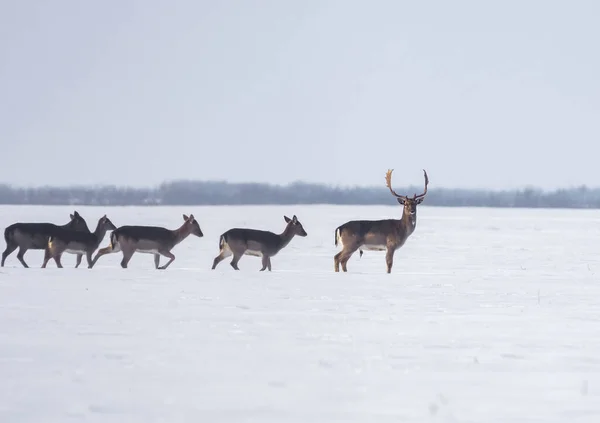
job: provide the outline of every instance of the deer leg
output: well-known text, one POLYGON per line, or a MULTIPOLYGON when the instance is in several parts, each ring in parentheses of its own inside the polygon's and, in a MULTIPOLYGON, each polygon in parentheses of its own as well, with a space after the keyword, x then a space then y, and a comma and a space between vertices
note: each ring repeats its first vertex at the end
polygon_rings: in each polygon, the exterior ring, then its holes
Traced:
POLYGON ((133 255, 135 250, 127 248, 122 248, 122 252, 123 256, 121 263, 121 267, 123 268, 127 268, 127 266, 133 255))
POLYGON ((262 258, 262 268, 259 270, 262 271, 266 270, 269 266, 269 258, 267 255, 263 255, 262 258))
POLYGON ((352 255, 360 247, 354 242, 348 242, 343 246, 342 250, 337 253, 334 257, 334 268, 335 272, 339 272, 340 263, 343 271, 346 272, 346 263, 352 255))
POLYGON ((348 261, 354 253, 359 247, 358 245, 350 245, 352 246, 345 247, 339 254, 338 261, 341 266, 343 272, 347 272, 347 263, 348 261))
MULTIPOLYGON (((88 268, 91 268, 92 266, 92 257, 93 251, 88 251, 90 252, 86 252, 86 257, 88 265, 88 268)), ((78 256, 78 258, 80 257, 82 256, 78 256)), ((79 261, 81 261, 80 259, 79 261)))
POLYGON ((8 256, 13 252, 15 251, 18 246, 17 244, 12 243, 8 242, 5 250, 2 254, 1 267, 4 267, 5 261, 8 256))
MULTIPOLYGON (((51 247, 47 245, 44 249, 44 258, 43 263, 41 267, 46 269, 48 263, 50 259, 53 259, 58 267, 62 267, 62 265, 59 266, 60 262, 60 258, 61 257, 57 258, 54 252, 55 245, 52 249, 51 247)), ((63 250, 62 250, 59 255, 61 255, 65 251, 63 250)))
POLYGON ((233 254, 233 258, 230 263, 231 266, 236 270, 240 270, 238 266, 237 265, 239 261, 243 254, 244 253, 234 252, 233 254))
MULTIPOLYGON (((47 246, 45 249, 44 247, 44 257, 43 262, 41 268, 46 268, 47 264, 51 258, 53 258, 50 250, 47 246)), ((56 260, 55 261, 56 263, 56 260)))
POLYGON ((53 257, 56 263, 58 268, 63 268, 61 261, 62 253, 62 252, 57 253, 59 254, 54 254, 53 257))
POLYGON ((96 255, 92 261, 91 265, 89 265, 89 268, 92 268, 100 257, 106 254, 115 253, 119 251, 119 249, 115 249, 112 245, 110 245, 104 248, 100 249, 99 249, 96 255))
POLYGON ((346 255, 344 255, 340 263, 342 268, 343 273, 344 272, 347 272, 347 263, 350 258, 354 252, 354 251, 346 255))
POLYGON ((271 271, 271 260, 270 255, 267 260, 268 262, 267 267, 268 271, 271 271))
MULTIPOLYGON (((78 268, 81 263, 83 256, 82 254, 77 254, 77 256, 75 268, 78 268)), ((89 264, 89 261, 88 262, 89 264)))
POLYGON ((227 257, 232 255, 231 251, 230 251, 227 249, 222 249, 219 254, 219 255, 214 258, 212 267, 213 271, 219 263, 227 257))
POLYGON ((60 260, 60 257, 65 250, 66 246, 57 246, 56 241, 52 242, 54 243, 49 243, 45 246, 44 251, 44 258, 43 263, 41 267, 46 268, 48 263, 50 259, 53 259, 58 267, 62 267, 60 260), (55 250, 59 251, 58 258, 55 250))
POLYGON ((386 255, 386 262, 387 272, 388 274, 392 272, 391 271, 393 265, 393 261, 395 250, 392 248, 388 246, 387 248, 386 255))
POLYGON ((339 272, 340 257, 341 257, 343 251, 339 251, 334 257, 334 270, 335 272, 339 272))
MULTIPOLYGON (((58 241, 50 242, 46 247, 46 251, 48 252, 48 261, 50 257, 54 259, 58 268, 63 268, 61 261, 62 254, 63 254, 66 248, 66 244, 58 241)), ((47 264, 47 260, 46 262, 43 264, 47 264)))
POLYGON ((154 260, 155 268, 158 269, 160 264, 160 254, 154 254, 154 260))
POLYGON ((165 270, 175 259, 175 257, 170 251, 166 250, 159 250, 159 253, 164 256, 170 259, 165 265, 158 267, 158 269, 165 270))
POLYGON ((20 247, 18 252, 17 257, 18 259, 25 268, 29 268, 29 266, 27 264, 24 259, 24 255, 27 250, 28 249, 24 247, 20 247))
POLYGON ((214 270, 219 263, 225 258, 223 254, 221 253, 215 257, 212 265, 211 270, 214 270))

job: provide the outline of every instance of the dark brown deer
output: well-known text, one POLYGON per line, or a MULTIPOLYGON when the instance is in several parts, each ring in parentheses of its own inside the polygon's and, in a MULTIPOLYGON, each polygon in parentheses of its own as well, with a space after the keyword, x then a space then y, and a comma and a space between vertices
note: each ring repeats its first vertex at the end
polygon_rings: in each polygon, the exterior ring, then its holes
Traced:
POLYGON ((57 231, 49 237, 42 268, 45 268, 50 258, 52 258, 56 261, 57 267, 62 268, 61 259, 63 252, 80 255, 85 254, 88 262, 88 268, 92 264, 92 255, 104 238, 108 230, 115 230, 116 227, 105 214, 98 221, 96 228, 94 232, 75 231, 71 229, 63 228, 57 231))
POLYGON ((123 257, 121 263, 121 267, 126 268, 132 256, 135 252, 153 254, 154 258, 155 268, 164 270, 175 260, 175 256, 170 252, 174 247, 192 234, 198 237, 203 237, 203 234, 197 221, 193 215, 187 216, 184 213, 183 217, 184 223, 178 228, 174 230, 170 230, 163 227, 149 226, 122 226, 112 232, 109 246, 99 250, 89 267, 92 268, 100 257, 106 254, 114 253, 122 251, 123 257), (159 267, 160 261, 160 254, 170 259, 165 265, 159 267))
POLYGON ((402 247, 408 238, 415 230, 417 219, 417 205, 423 201, 426 194, 429 181, 427 173, 424 169, 425 186, 424 193, 410 197, 397 194, 392 188, 391 183, 392 170, 388 170, 386 174, 386 185, 397 200, 403 207, 402 219, 366 220, 355 220, 347 222, 335 229, 335 245, 342 244, 342 250, 334 256, 334 262, 335 272, 339 272, 340 263, 343 271, 347 273, 347 262, 355 251, 359 249, 378 251, 386 251, 386 257, 387 273, 391 273, 395 251, 402 247))
POLYGON ((215 269, 218 264, 227 257, 233 255, 233 258, 230 264, 235 270, 240 270, 237 265, 240 259, 244 255, 262 257, 262 267, 260 271, 267 269, 271 272, 271 257, 275 256, 279 251, 286 247, 295 235, 303 237, 308 236, 302 225, 295 215, 291 219, 284 215, 284 219, 287 224, 283 232, 278 234, 268 231, 244 228, 232 228, 221 235, 219 241, 220 254, 213 261, 212 269, 215 269))
POLYGON ((1 266, 4 267, 6 258, 19 247, 17 258, 25 268, 29 267, 24 259, 25 252, 30 249, 39 250, 46 249, 49 237, 61 229, 72 229, 78 231, 90 232, 86 222, 77 211, 70 215, 70 220, 67 224, 60 226, 50 223, 26 223, 18 222, 7 227, 4 232, 4 236, 6 243, 6 248, 2 255, 1 266))

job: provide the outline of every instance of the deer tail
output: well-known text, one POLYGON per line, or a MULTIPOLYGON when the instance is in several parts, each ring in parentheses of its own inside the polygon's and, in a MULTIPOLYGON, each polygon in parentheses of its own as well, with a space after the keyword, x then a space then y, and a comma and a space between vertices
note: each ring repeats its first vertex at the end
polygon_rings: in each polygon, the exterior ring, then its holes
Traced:
POLYGON ((110 240, 110 245, 111 249, 113 249, 115 245, 116 245, 118 241, 116 231, 114 231, 111 233, 110 240))
POLYGON ((10 228, 6 228, 4 232, 4 238, 7 245, 8 246, 14 235, 13 230, 10 228))

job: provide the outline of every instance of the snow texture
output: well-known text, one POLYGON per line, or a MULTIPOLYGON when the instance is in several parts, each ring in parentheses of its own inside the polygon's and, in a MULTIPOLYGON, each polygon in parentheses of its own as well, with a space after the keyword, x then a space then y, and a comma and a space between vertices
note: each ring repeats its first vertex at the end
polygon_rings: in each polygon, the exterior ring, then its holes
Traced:
POLYGON ((334 228, 350 219, 398 218, 401 207, 300 206, 270 207, 1 207, 0 221, 3 227, 16 221, 47 221, 63 224, 76 208, 92 228, 105 212, 116 225, 147 224, 176 228, 182 221, 182 213, 194 213, 206 237, 190 237, 172 251, 177 258, 166 271, 154 270, 152 255, 135 254, 128 269, 120 269, 121 253, 103 257, 93 269, 74 269, 75 255, 65 255, 61 270, 51 261, 48 269, 40 269, 42 252, 30 250, 25 257, 32 268, 23 269, 13 252, 0 272, 0 422, 14 423, 35 422, 303 422, 600 422, 600 269, 599 254, 600 216, 597 211, 435 208, 419 206, 417 230, 397 254, 392 274, 386 275, 384 253, 366 251, 361 260, 356 253, 348 263, 349 273, 333 273, 334 228), (230 227, 245 226, 281 232, 285 225, 283 215, 297 215, 308 233, 307 238, 296 238, 272 260, 273 272, 259 272, 260 258, 243 257, 236 273, 225 260, 213 272, 209 269, 218 251, 218 236, 230 227))

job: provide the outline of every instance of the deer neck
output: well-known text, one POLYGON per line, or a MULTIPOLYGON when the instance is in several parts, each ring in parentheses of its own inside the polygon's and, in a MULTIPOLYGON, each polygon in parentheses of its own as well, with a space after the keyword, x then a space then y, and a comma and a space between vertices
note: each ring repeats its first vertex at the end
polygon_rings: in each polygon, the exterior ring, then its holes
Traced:
POLYGON ((105 235, 107 231, 107 230, 106 226, 98 224, 94 232, 93 233, 97 243, 99 244, 101 242, 105 235))
POLYGON ((188 226, 184 223, 177 229, 173 231, 175 236, 175 245, 178 244, 188 237, 191 233, 191 231, 188 226))
POLYGON ((403 211, 403 215, 401 221, 402 226, 403 226, 409 235, 414 231, 417 223, 417 214, 416 212, 412 215, 403 211))
POLYGON ((292 229, 291 225, 288 225, 281 234, 278 235, 280 239, 280 249, 283 248, 289 244, 292 239, 295 235, 295 234, 292 229))

